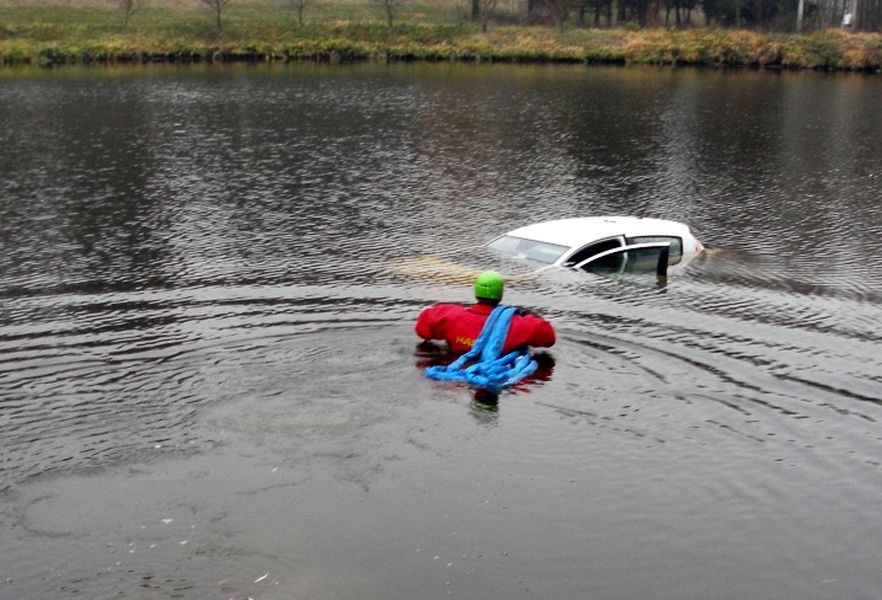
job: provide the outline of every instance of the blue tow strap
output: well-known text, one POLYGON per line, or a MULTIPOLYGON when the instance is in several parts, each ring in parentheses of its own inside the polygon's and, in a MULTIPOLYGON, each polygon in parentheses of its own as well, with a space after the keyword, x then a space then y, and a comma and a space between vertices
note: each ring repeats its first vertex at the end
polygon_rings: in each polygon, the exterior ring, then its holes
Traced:
POLYGON ((537 363, 525 349, 518 349, 500 357, 516 309, 510 306, 498 305, 489 315, 479 336, 470 350, 450 364, 427 367, 424 372, 427 377, 438 380, 461 381, 473 387, 484 389, 492 393, 498 393, 536 371, 538 367, 537 363))

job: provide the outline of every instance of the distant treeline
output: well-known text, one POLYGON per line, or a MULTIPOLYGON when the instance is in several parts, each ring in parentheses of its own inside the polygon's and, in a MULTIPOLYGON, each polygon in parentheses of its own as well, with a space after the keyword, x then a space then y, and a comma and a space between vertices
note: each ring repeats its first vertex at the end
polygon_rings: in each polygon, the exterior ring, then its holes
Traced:
MULTIPOLYGON (((553 20, 560 26, 566 23, 590 24, 596 27, 633 23, 641 27, 687 27, 695 25, 711 25, 729 28, 751 28, 767 31, 773 30, 782 32, 826 29, 832 27, 842 27, 855 31, 882 31, 882 0, 523 0, 527 20, 553 20)), ((504 0, 470 0, 472 19, 490 18, 504 0)))
MULTIPOLYGON (((878 72, 882 66, 882 34, 850 31, 839 26, 812 32, 782 32, 755 27, 721 27, 718 19, 705 26, 688 6, 661 3, 687 0, 622 0, 622 6, 606 4, 602 16, 584 12, 587 0, 473 0, 463 3, 405 4, 396 0, 368 0, 344 4, 291 0, 284 4, 264 4, 247 0, 191 0, 192 7, 152 5, 149 0, 118 0, 117 6, 0 6, 0 65, 30 64, 49 65, 73 63, 316 60, 320 61, 413 60, 598 63, 799 68, 878 72), (636 1, 645 3, 638 12, 636 1)), ((747 0, 712 0, 743 3, 740 14, 753 5, 747 0)))

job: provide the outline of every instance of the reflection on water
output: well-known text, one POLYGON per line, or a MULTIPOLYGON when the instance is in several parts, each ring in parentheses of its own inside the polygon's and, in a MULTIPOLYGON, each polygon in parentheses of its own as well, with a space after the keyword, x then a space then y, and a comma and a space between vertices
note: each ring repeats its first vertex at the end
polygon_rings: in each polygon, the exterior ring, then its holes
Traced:
POLYGON ((879 164, 882 81, 862 76, 540 66, 410 65, 276 66, 35 71, 0 78, 0 484, 7 593, 19 597, 136 595, 138 589, 162 597, 468 597, 839 598, 876 597, 882 588, 877 547, 882 399, 879 164), (412 321, 427 302, 468 301, 472 275, 490 265, 510 273, 507 301, 532 307, 554 322, 559 337, 543 376, 492 399, 423 378, 412 321), (663 288, 651 278, 609 278, 558 270, 535 272, 475 248, 499 233, 533 221, 592 214, 636 214, 685 220, 714 251, 674 270, 663 288))

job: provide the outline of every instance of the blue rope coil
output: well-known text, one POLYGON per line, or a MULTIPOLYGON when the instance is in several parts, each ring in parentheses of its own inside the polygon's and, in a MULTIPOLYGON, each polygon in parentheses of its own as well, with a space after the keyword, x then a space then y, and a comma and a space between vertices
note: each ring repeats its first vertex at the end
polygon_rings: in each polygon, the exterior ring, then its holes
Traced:
POLYGON ((449 365, 428 366, 424 372, 427 377, 438 380, 466 382, 471 387, 483 389, 496 394, 516 383, 536 371, 538 367, 536 362, 525 348, 518 349, 500 357, 514 315, 516 311, 515 307, 499 305, 490 314, 472 348, 449 365))

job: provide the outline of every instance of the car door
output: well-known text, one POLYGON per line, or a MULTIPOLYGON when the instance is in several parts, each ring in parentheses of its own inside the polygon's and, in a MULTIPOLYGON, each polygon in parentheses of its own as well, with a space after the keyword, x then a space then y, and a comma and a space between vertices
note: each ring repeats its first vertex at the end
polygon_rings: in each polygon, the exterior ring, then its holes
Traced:
POLYGON ((669 265, 675 265, 681 262, 683 255, 683 242, 682 237, 667 235, 639 236, 627 237, 625 242, 629 245, 642 243, 661 242, 667 242, 670 244, 669 249, 669 265))
POLYGON ((654 273, 660 277, 666 276, 669 258, 670 242, 652 242, 646 243, 633 244, 610 249, 590 257, 572 266, 591 273, 610 274, 619 274, 623 273, 636 274, 645 274, 654 273))
POLYGON ((626 244, 622 236, 615 237, 607 238, 593 242, 579 249, 569 256, 563 263, 564 266, 574 266, 602 253, 621 247, 626 244))

